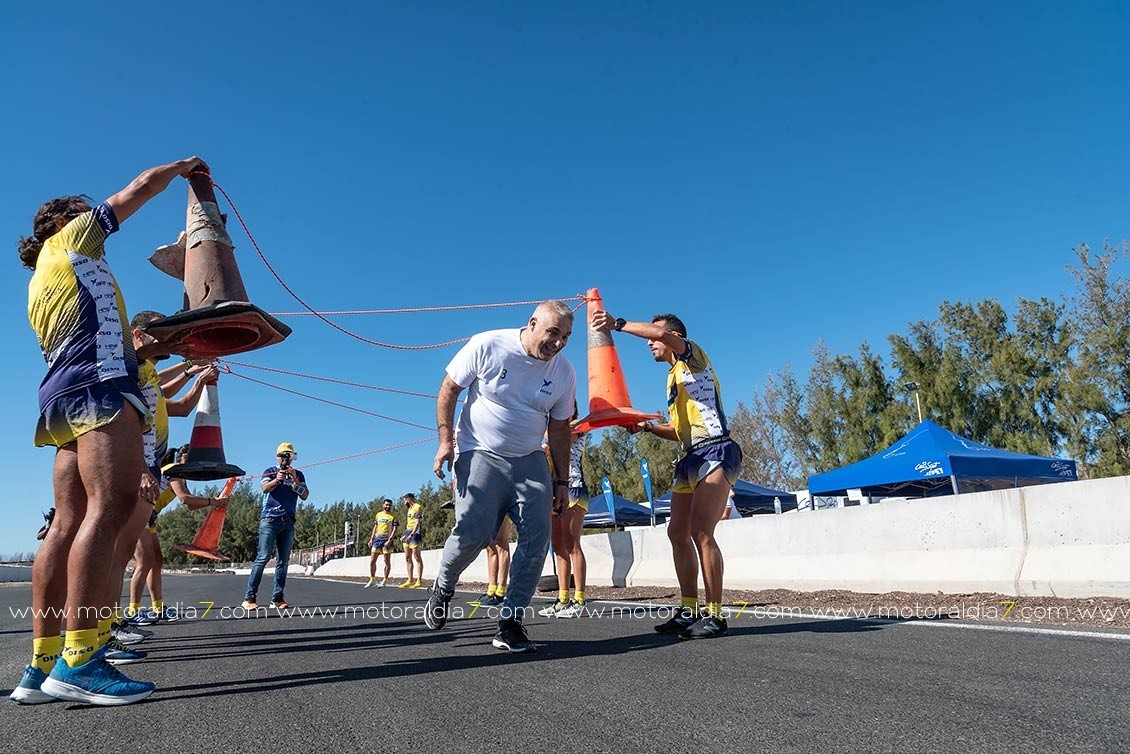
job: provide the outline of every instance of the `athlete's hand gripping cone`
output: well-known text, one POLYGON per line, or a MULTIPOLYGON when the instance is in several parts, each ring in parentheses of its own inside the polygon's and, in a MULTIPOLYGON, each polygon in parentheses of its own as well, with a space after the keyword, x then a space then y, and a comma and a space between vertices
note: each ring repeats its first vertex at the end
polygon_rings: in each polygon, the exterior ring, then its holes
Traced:
POLYGON ((592 328, 593 315, 604 308, 599 289, 593 288, 587 292, 588 371, 589 415, 576 422, 573 427, 573 432, 586 432, 597 428, 613 426, 630 426, 642 421, 661 418, 659 414, 644 413, 632 408, 619 358, 610 332, 597 331, 592 328))

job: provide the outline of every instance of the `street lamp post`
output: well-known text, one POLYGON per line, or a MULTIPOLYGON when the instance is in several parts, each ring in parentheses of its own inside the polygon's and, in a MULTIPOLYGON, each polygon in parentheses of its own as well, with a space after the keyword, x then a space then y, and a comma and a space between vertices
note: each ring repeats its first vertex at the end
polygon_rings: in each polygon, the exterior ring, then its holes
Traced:
POLYGON ((910 382, 904 385, 904 390, 908 393, 913 393, 917 408, 918 420, 920 424, 923 420, 922 409, 919 394, 919 385, 915 382, 910 382))

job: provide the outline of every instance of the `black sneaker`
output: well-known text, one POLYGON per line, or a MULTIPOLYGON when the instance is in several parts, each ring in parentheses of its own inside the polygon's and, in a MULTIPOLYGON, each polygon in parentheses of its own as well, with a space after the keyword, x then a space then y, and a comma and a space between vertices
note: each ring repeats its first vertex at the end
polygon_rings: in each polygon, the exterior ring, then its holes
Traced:
POLYGON ((655 626, 655 631, 661 634, 668 635, 678 635, 695 624, 699 619, 698 611, 687 608, 682 608, 669 620, 659 625, 655 626))
POLYGON ((522 624, 515 620, 499 620, 499 629, 492 643, 494 647, 514 653, 532 652, 536 650, 536 644, 530 641, 522 624))
POLYGON ((725 618, 714 616, 706 616, 682 632, 678 634, 678 638, 687 640, 698 639, 704 639, 722 636, 728 632, 728 624, 725 618))
POLYGON ((426 626, 431 630, 439 630, 444 627, 448 619, 449 603, 452 597, 452 593, 442 593, 439 588, 437 579, 430 591, 428 600, 425 607, 424 620, 426 626))

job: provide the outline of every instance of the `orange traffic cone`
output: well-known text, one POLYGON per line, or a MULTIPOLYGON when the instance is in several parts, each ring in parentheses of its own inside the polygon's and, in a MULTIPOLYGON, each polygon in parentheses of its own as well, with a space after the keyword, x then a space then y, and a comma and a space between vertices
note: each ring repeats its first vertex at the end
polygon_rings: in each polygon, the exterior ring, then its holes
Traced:
POLYGON ((647 414, 632 408, 620 362, 611 333, 595 331, 591 326, 594 313, 603 309, 603 303, 598 289, 594 288, 587 291, 588 353, 588 369, 589 415, 573 424, 573 432, 585 432, 601 427, 630 425, 643 421, 660 418, 660 414, 647 414))
POLYGON ((234 257, 233 245, 218 207, 210 176, 195 172, 189 178, 187 231, 184 246, 179 248, 179 243, 158 250, 151 260, 159 269, 184 281, 187 310, 152 322, 143 329, 158 340, 167 351, 195 359, 207 359, 254 350, 282 341, 290 334, 291 329, 258 307, 250 303, 234 257))
POLYGON ((206 481, 236 476, 243 476, 246 472, 241 468, 226 462, 223 445, 220 418, 217 383, 214 381, 206 384, 197 409, 186 462, 182 464, 176 464, 168 469, 166 476, 196 481, 206 481))
MULTIPOLYGON (((226 515, 227 505, 211 508, 191 544, 187 545, 176 545, 174 549, 204 558, 219 561, 231 561, 228 557, 221 555, 218 551, 218 544, 221 536, 226 515)), ((236 483, 237 479, 233 477, 228 479, 219 497, 229 497, 236 483)))

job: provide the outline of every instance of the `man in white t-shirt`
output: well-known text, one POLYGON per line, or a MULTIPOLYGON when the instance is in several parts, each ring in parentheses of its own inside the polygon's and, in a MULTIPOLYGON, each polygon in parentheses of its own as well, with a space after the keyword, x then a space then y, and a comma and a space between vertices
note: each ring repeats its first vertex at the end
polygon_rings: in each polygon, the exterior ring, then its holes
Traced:
POLYGON ((512 519, 519 538, 510 567, 510 585, 500 610, 499 630, 493 641, 495 647, 516 653, 535 650, 520 622, 537 585, 548 548, 552 509, 562 509, 568 500, 568 479, 552 480, 541 442, 548 428, 549 445, 556 469, 568 469, 571 418, 575 399, 576 377, 572 364, 561 353, 573 329, 573 313, 563 301, 545 301, 537 307, 525 328, 488 331, 474 336, 448 364, 437 402, 437 422, 440 439, 433 470, 441 480, 454 462, 456 523, 447 541, 425 613, 425 624, 434 631, 445 626, 449 603, 461 573, 496 536, 505 517, 512 519), (453 434, 454 409, 459 395, 466 388, 469 393, 453 434))

